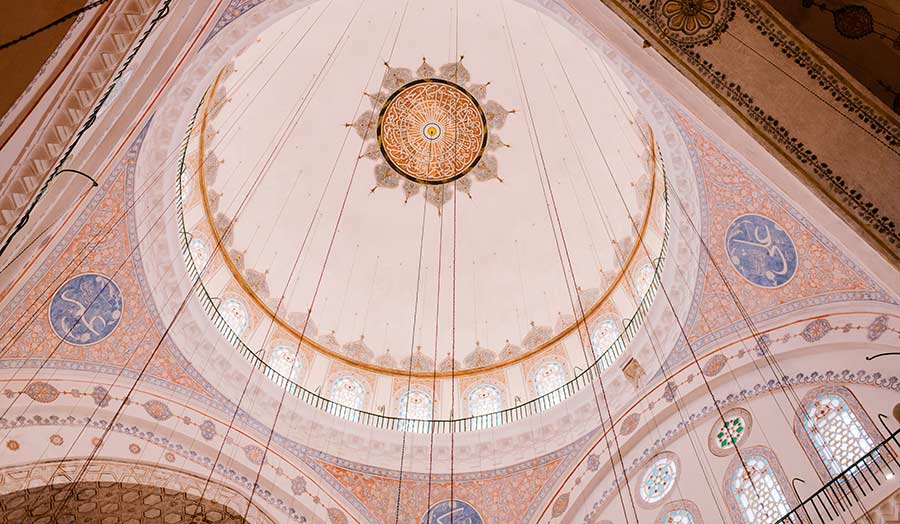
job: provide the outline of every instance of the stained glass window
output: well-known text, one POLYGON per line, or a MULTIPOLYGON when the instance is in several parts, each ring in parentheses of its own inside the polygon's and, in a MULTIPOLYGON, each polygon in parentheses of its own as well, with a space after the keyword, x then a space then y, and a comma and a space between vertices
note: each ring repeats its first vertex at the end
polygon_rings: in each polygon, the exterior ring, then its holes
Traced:
POLYGON ((638 295, 637 300, 641 302, 649 289, 653 280, 655 273, 655 267, 649 262, 639 267, 634 277, 635 285, 638 295))
POLYGON ((737 442, 741 439, 747 427, 747 423, 744 418, 739 412, 732 414, 726 414, 724 422, 719 424, 718 428, 715 435, 715 444, 718 450, 725 450, 733 448, 737 442))
POLYGON ((736 468, 731 483, 731 491, 741 515, 743 524, 769 524, 776 521, 786 514, 790 509, 783 490, 777 479, 769 461, 764 456, 754 455, 746 458, 743 466, 736 468))
POLYGON ((299 382, 303 366, 302 360, 299 357, 297 348, 285 345, 281 345, 273 349, 270 354, 268 361, 269 365, 279 374, 295 382, 299 382))
POLYGON ((664 455, 654 459, 643 475, 640 488, 640 495, 644 501, 651 504, 660 501, 667 495, 674 485, 677 475, 677 465, 670 456, 664 455))
POLYGON ((404 394, 400 399, 399 416, 402 419, 412 419, 400 423, 400 431, 427 432, 430 427, 430 422, 417 422, 420 421, 430 421, 433 414, 433 402, 432 398, 428 393, 413 389, 404 394))
POLYGON ((591 343, 595 357, 599 359, 616 340, 620 334, 619 329, 614 320, 609 319, 596 322, 593 326, 591 333, 591 343))
POLYGON ((807 405, 806 411, 807 417, 804 423, 804 427, 816 450, 832 475, 838 475, 867 453, 874 447, 874 442, 846 401, 840 394, 828 393, 817 397, 807 405))
POLYGON ((692 513, 685 509, 675 509, 666 513, 660 523, 661 524, 694 524, 694 518, 692 513))
POLYGON ((193 238, 188 245, 190 255, 193 261, 196 270, 199 274, 203 272, 210 257, 210 252, 206 242, 199 238, 193 238))
POLYGON ((500 390, 496 387, 488 384, 483 384, 472 390, 467 399, 469 414, 472 417, 480 417, 472 420, 472 425, 473 429, 479 429, 491 426, 499 422, 499 415, 493 416, 481 416, 486 415, 495 414, 503 408, 503 402, 500 390))
POLYGON ((330 399, 340 405, 332 405, 329 411, 333 414, 349 420, 358 420, 359 416, 359 412, 354 410, 361 410, 364 404, 366 392, 362 384, 354 378, 347 376, 338 378, 333 382, 330 399), (352 410, 344 409, 341 407, 351 408, 352 410))
POLYGON ((558 362, 547 362, 537 368, 533 377, 536 394, 540 396, 547 394, 559 388, 565 384, 565 374, 563 366, 558 362))
POLYGON ((245 331, 249 324, 249 314, 245 305, 239 299, 230 298, 223 302, 219 309, 221 315, 229 328, 233 331, 235 335, 239 336, 245 331))

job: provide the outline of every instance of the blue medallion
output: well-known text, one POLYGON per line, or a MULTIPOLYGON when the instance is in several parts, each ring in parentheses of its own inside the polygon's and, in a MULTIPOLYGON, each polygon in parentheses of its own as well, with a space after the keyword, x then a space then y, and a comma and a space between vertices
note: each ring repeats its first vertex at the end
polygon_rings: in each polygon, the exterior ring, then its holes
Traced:
POLYGON ((87 345, 96 343, 109 336, 119 323, 123 309, 123 301, 120 290, 114 282, 103 275, 87 273, 72 277, 58 289, 51 302, 49 310, 50 324, 57 335, 66 342, 77 345, 87 345))
POLYGON ((433 505, 423 518, 423 524, 451 524, 452 517, 452 524, 483 524, 484 521, 480 515, 472 506, 465 502, 457 500, 444 500, 433 505))
POLYGON ((726 249, 729 259, 735 268, 745 279, 758 286, 773 288, 786 284, 793 276, 797 268, 798 260, 795 246, 785 230, 769 218, 752 213, 736 218, 729 227, 726 236, 726 249))

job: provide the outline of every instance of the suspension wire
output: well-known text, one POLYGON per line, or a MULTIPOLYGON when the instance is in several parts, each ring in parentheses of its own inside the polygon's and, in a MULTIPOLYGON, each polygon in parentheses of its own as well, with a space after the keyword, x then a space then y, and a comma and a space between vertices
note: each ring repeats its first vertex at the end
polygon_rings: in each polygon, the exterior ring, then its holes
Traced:
MULTIPOLYGON (((322 191, 291 268, 270 323, 260 350, 263 351, 274 329, 275 317, 283 304, 294 275, 299 265, 301 257, 304 252, 323 202, 336 170, 333 167, 322 191)), ((251 368, 227 426, 222 442, 219 446, 209 473, 204 483, 204 487, 201 493, 201 499, 208 488, 224 449, 228 437, 241 410, 241 406, 248 390, 253 377, 255 368, 251 368)), ((301 101, 294 113, 295 117, 291 129, 286 129, 281 138, 281 148, 287 143, 287 139, 295 129, 309 104, 304 107, 301 102, 309 101, 314 93, 323 83, 311 84, 310 89, 301 97, 301 101)), ((321 69, 316 76, 316 80, 322 80, 335 62, 330 59, 339 52, 346 40, 346 34, 351 24, 348 24, 333 47, 321 69)), ((266 163, 270 167, 276 154, 274 150, 266 163)), ((299 343, 292 362, 297 362, 299 355, 300 346, 299 343)), ((337 156, 339 160, 346 144, 346 137, 337 156)), ((320 18, 331 6, 333 1, 320 14, 320 18)), ((364 94, 358 103, 357 110, 364 99, 364 94)), ((263 171, 268 171, 264 166, 263 171)))
MULTIPOLYGON (((185 308, 200 282, 202 278, 196 278, 180 303, 176 311, 144 363, 136 378, 129 387, 125 396, 108 423, 104 428, 98 444, 93 447, 86 461, 80 466, 73 482, 66 488, 67 494, 63 501, 54 513, 54 519, 58 518, 58 513, 66 504, 74 492, 75 487, 81 480, 102 446, 113 427, 126 406, 131 404, 131 398, 140 381, 176 322, 185 308)), ((229 234, 248 201, 257 188, 264 172, 262 169, 257 176, 251 189, 244 197, 234 217, 230 221, 223 237, 229 234)), ((216 244, 213 255, 224 247, 220 238, 216 244)), ((210 257, 202 270, 201 276, 210 266, 214 257, 210 257)), ((45 362, 45 364, 61 344, 60 342, 45 362)), ((124 372, 120 371, 119 376, 124 372)), ((108 280, 105 286, 109 284, 108 280)))
MULTIPOLYGON (((437 366, 439 355, 438 349, 439 343, 440 302, 443 266, 443 241, 444 217, 443 213, 439 213, 438 258, 437 291, 435 319, 434 353, 432 375, 432 420, 434 416, 435 399, 437 398, 437 366)), ((426 512, 425 524, 430 524, 431 510, 432 484, 434 439, 435 432, 429 423, 430 436, 429 449, 429 464, 426 512)), ((409 400, 407 397, 407 419, 408 415, 409 400)))
MULTIPOLYGON (((578 314, 572 288, 566 275, 566 263, 563 258, 569 259, 568 268, 574 281, 574 269, 568 256, 568 250, 550 181, 539 138, 532 128, 534 124, 532 111, 511 33, 509 22, 503 0, 499 1, 507 32, 507 37, 519 80, 519 85, 523 93, 523 101, 527 109, 526 121, 531 119, 531 126, 527 126, 533 145, 533 150, 538 169, 538 174, 556 244, 558 254, 573 314, 577 319, 578 314), (559 236, 553 226, 554 215, 559 228, 559 236)), ((597 380, 610 423, 609 430, 612 434, 614 444, 610 444, 603 415, 595 381, 590 381, 593 397, 598 413, 608 452, 619 499, 621 503, 626 524, 629 522, 628 514, 619 477, 615 470, 615 460, 612 448, 614 445, 622 470, 625 487, 633 513, 637 519, 637 512, 617 434, 613 423, 611 410, 602 377, 598 373, 597 380)), ((585 362, 589 365, 593 361, 588 356, 585 346, 585 335, 589 340, 590 332, 579 336, 585 362)), ((582 307, 582 317, 584 312, 582 307)))
MULTIPOLYGON (((140 245, 146 238, 155 227, 159 220, 165 215, 164 211, 160 216, 149 229, 147 233, 143 236, 129 254, 123 259, 123 263, 119 265, 113 275, 114 277, 118 272, 127 262, 131 260, 132 256, 140 246, 140 245)), ((53 356, 62 343, 62 340, 47 357, 38 369, 36 373, 28 381, 29 383, 34 379, 37 374, 43 367, 53 356)), ((150 361, 152 361, 156 353, 161 345, 163 340, 165 339, 167 335, 163 335, 156 347, 151 354, 141 373, 146 369, 150 361)), ((131 394, 137 386, 143 374, 139 374, 137 378, 125 398, 123 405, 127 405, 131 394)), ((115 385, 124 372, 131 360, 131 356, 129 356, 129 359, 117 375, 111 387, 115 387, 115 385)), ((79 432, 78 436, 76 437, 76 441, 83 433, 89 424, 93 416, 93 414, 79 432)), ((104 431, 104 439, 108 434, 109 430, 113 427, 116 417, 114 417, 113 419, 104 431)), ((85 470, 86 469, 93 457, 99 449, 99 447, 94 450, 92 455, 84 465, 85 470)), ((181 148, 183 152, 183 154, 186 153, 187 142, 187 138, 186 138, 181 148)), ((147 330, 146 330, 142 341, 146 339, 146 335, 152 328, 152 326, 148 326, 147 330)), ((67 457, 69 452, 75 447, 73 442, 73 446, 67 451, 65 456, 67 457)), ((122 406, 120 406, 120 409, 116 412, 116 416, 121 412, 122 406)), ((177 201, 180 197, 178 194, 173 201, 177 201)), ((93 304, 93 300, 90 305, 86 309, 88 311, 93 304)), ((173 317, 173 320, 169 327, 170 328, 174 323, 175 319, 173 317)), ((12 407, 12 403, 7 407, 7 411, 12 407)), ((94 413, 95 415, 99 408, 95 408, 94 413)), ((103 289, 107 286, 109 282, 107 282, 103 289)), ((181 184, 181 180, 177 183, 181 184)), ((102 290, 98 295, 102 294, 102 290)), ((236 214, 235 219, 236 221, 237 216, 236 214)), ((190 133, 188 131, 188 136, 190 133)), ((200 165, 202 166, 202 161, 200 165)), ((182 309, 180 307, 179 311, 182 309)), ((13 403, 16 401, 14 399, 13 403)), ((237 212, 240 213, 240 210, 237 212)), ((77 322, 74 324, 77 325, 77 322)), ((193 291, 193 285, 192 288, 193 291)), ((190 296, 190 294, 187 295, 190 296)), ((168 327, 167 330, 168 333, 168 327)))
MULTIPOLYGON (((128 256, 124 257, 122 261, 113 273, 112 277, 115 277, 124 266, 130 261, 141 245, 149 236, 161 219, 166 215, 166 211, 164 210, 147 231, 138 241, 134 247, 133 247, 128 256)), ((61 346, 64 340, 61 338, 49 355, 43 360, 39 366, 28 380, 26 386, 32 382, 43 369, 46 364, 52 359, 56 352, 61 346)), ((78 321, 76 321, 66 334, 66 337, 70 333, 87 312, 99 298, 112 280, 112 278, 110 278, 104 285, 98 293, 92 300, 78 318, 78 321)), ((17 399, 21 396, 22 392, 20 391, 16 398, 5 408, 4 412, 1 416, 5 416, 14 405, 17 399)), ((174 203, 178 201, 180 196, 176 195, 166 207, 166 210, 174 203)), ((162 233, 166 228, 161 228, 157 231, 157 235, 162 233)), ((22 369, 28 362, 24 360, 19 369, 22 369)), ((90 253, 88 253, 78 264, 86 260, 90 253)), ((185 150, 187 137, 183 143, 182 149, 185 150)), ((91 251, 100 245, 100 243, 95 243, 91 251)), ((9 345, 4 351, 3 354, 10 349, 9 345)), ((33 400, 29 402, 28 406, 33 405, 33 400)), ((198 165, 197 171, 199 170, 202 163, 198 165)), ((164 224, 168 223, 168 218, 164 223, 164 224)), ((107 233, 111 232, 111 228, 107 233)), ((25 391, 24 387, 22 391, 25 391)))
MULTIPOLYGON (((418 260, 416 278, 415 294, 413 311, 408 370, 406 391, 408 396, 411 386, 412 372, 414 357, 416 333, 415 333, 418 317, 418 306, 419 302, 423 252, 425 234, 426 214, 428 202, 427 198, 423 197, 423 205, 421 217, 421 225, 420 244, 418 252, 418 260)), ((402 433, 398 488, 397 489, 395 524, 399 524, 399 519, 403 478, 403 472, 407 433, 408 428, 404 426, 402 433)), ((430 165, 431 159, 428 160, 430 165)))
MULTIPOLYGON (((772 370, 775 381, 795 415, 804 425, 808 432, 810 428, 818 434, 818 427, 814 424, 809 424, 811 421, 809 415, 803 407, 802 402, 768 345, 768 343, 756 326, 752 317, 748 312, 718 263, 713 257, 708 245, 688 212, 680 196, 673 192, 683 213, 687 218, 691 227, 701 244, 707 257, 712 263, 718 275, 728 291, 730 297, 737 308, 743 322, 748 326, 751 336, 756 343, 756 348, 772 370)), ((773 396, 775 403, 786 422, 790 425, 789 417, 785 414, 777 398, 773 396)), ((751 359, 754 367, 759 375, 764 378, 762 371, 756 359, 751 359)), ((791 431, 797 443, 803 445, 798 435, 791 431)), ((824 466, 826 460, 817 453, 817 457, 824 466)), ((746 342, 741 338, 741 346, 747 351, 746 342)), ((639 128, 642 136, 646 142, 643 130, 639 128)), ((609 76, 609 71, 604 62, 604 68, 609 76)), ((619 87, 614 83, 617 91, 619 87)))
MULTIPOLYGON (((13 322, 13 326, 22 319, 33 306, 38 305, 33 314, 0 351, 0 359, 9 351, 11 346, 21 337, 25 330, 37 317, 52 298, 53 294, 44 295, 53 288, 65 272, 70 270, 63 280, 69 278, 90 256, 101 245, 105 242, 108 236, 128 215, 156 184, 159 177, 166 172, 165 169, 170 159, 174 159, 182 153, 183 144, 179 144, 157 167, 132 202, 125 205, 120 213, 113 216, 95 232, 87 243, 88 248, 82 252, 83 257, 73 257, 61 271, 47 285, 13 322)), ((225 140, 259 94, 272 78, 271 74, 264 84, 228 127, 219 142, 224 144, 225 140)), ((176 196, 170 200, 159 217, 143 236, 139 238, 131 253, 134 254, 140 246, 147 238, 155 225, 166 213, 170 207, 178 202, 180 197, 176 196)), ((251 68, 236 84, 241 86, 260 65, 261 61, 251 68)), ((275 44, 264 55, 268 56, 288 32, 278 38, 275 44)), ((200 166, 213 154, 211 152, 206 159, 200 159, 200 166)), ((198 168, 191 175, 191 180, 197 174, 198 168)), ((305 17, 305 12, 303 17, 299 18, 294 25, 305 17)))
POLYGON ((71 19, 85 12, 100 6, 108 2, 110 0, 97 0, 80 8, 70 12, 55 20, 28 33, 22 35, 12 40, 6 42, 0 45, 0 51, 22 42, 71 19))
MULTIPOLYGON (((607 217, 597 198, 596 192, 591 181, 580 149, 574 140, 572 144, 579 166, 592 197, 595 206, 602 219, 608 241, 615 243, 615 238, 607 217)), ((682 402, 676 394, 674 400, 677 413, 688 434, 688 438, 693 452, 700 462, 705 458, 709 468, 708 457, 698 449, 698 445, 683 412, 682 402)), ((649 336, 650 327, 648 324, 648 339, 667 383, 670 379, 666 366, 652 337, 649 336)), ((548 31, 545 22, 538 17, 547 40, 551 47, 561 69, 566 69, 556 46, 548 31)), ((724 522, 724 514, 715 495, 717 491, 706 470, 701 467, 706 484, 716 503, 717 510, 724 522)), ((568 136, 574 136, 568 120, 562 112, 555 90, 551 89, 557 108, 560 112, 565 129, 568 136)), ((627 268, 627 263, 619 249, 614 249, 615 258, 618 263, 620 271, 624 274, 627 268)), ((666 214, 668 217, 667 182, 663 178, 663 198, 666 208, 666 214)), ((631 288, 638 292, 638 287, 632 274, 626 274, 626 278, 630 280, 631 288)), ((654 427, 659 435, 660 429, 654 413, 653 418, 654 427)), ((635 300, 639 303, 645 298, 636 293, 635 300)), ((584 307, 579 294, 579 305, 584 316, 584 307)), ((645 221, 650 219, 649 208, 645 221)), ((655 149, 651 145, 651 153, 655 155, 655 149)), ((550 79, 549 74, 544 74, 545 79, 550 79)), ((655 158, 653 165, 655 170, 657 164, 655 158)), ((570 85, 571 92, 575 93, 574 88, 570 85)))
MULTIPOLYGON (((347 184, 325 256, 313 294, 307 314, 307 319, 311 316, 321 285, 340 225, 354 179, 360 162, 368 131, 371 126, 371 119, 375 117, 373 112, 362 141, 347 184)), ((249 502, 252 503, 252 499, 257 490, 260 475, 268 453, 287 390, 285 387, 282 392, 282 397, 277 408, 263 453, 263 457, 257 470, 249 502)), ((304 325, 297 347, 296 353, 299 353, 303 338, 309 322, 304 325)), ((352 17, 355 19, 365 0, 363 0, 352 17)), ((401 17, 401 21, 398 27, 397 37, 399 37, 400 27, 402 27, 403 17, 401 17)), ((345 142, 352 129, 348 127, 345 137, 345 142)), ((390 56, 392 57, 396 42, 396 38, 390 56)), ((247 510, 249 512, 249 503, 247 510)), ((244 516, 246 520, 246 511, 244 516)))

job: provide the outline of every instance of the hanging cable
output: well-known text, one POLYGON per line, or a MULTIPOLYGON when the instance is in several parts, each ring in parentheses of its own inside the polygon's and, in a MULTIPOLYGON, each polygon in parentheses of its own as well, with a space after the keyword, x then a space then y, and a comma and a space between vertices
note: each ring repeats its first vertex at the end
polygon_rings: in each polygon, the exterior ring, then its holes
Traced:
POLYGON ((6 42, 0 45, 0 51, 29 39, 41 33, 67 21, 83 13, 91 10, 108 2, 110 0, 97 0, 80 8, 68 13, 57 19, 28 33, 22 35, 12 40, 6 42))

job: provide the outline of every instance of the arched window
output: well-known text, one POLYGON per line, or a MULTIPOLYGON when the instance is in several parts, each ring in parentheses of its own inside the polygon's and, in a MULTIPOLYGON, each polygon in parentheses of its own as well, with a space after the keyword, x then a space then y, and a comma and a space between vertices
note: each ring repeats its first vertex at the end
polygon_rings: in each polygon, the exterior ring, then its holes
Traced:
POLYGON ((410 419, 401 423, 400 431, 427 432, 430 427, 430 422, 424 423, 411 421, 430 421, 433 416, 433 401, 431 395, 423 391, 412 389, 405 393, 400 397, 399 408, 399 419, 410 419))
POLYGON ((639 302, 643 300, 645 295, 650 288, 655 274, 655 269, 653 265, 648 262, 638 268, 634 277, 634 281, 638 296, 637 297, 637 301, 639 302))
MULTIPOLYGON (((591 345, 596 359, 600 358, 616 340, 620 334, 619 328, 614 320, 608 319, 596 322, 591 331, 591 345)), ((601 364, 604 370, 610 364, 605 362, 601 364)))
POLYGON ((295 382, 299 382, 303 368, 303 362, 296 347, 291 347, 287 345, 279 345, 272 350, 268 359, 268 364, 279 374, 295 382))
POLYGON ((190 242, 188 246, 190 255, 196 270, 199 274, 203 272, 210 257, 210 251, 205 241, 200 238, 195 237, 190 242))
POLYGON ((480 429, 492 426, 499 422, 499 414, 495 414, 503 408, 503 402, 500 390, 495 386, 487 384, 482 384, 471 391, 467 398, 467 405, 470 417, 479 417, 472 420, 472 429, 480 429))
POLYGON ((828 386, 811 391, 802 401, 805 411, 802 423, 802 429, 798 429, 799 423, 795 424, 795 431, 805 434, 805 439, 801 438, 805 450, 823 478, 831 478, 842 472, 873 449, 876 430, 866 414, 850 391, 841 386, 828 386))
POLYGON ((663 517, 659 520, 660 524, 696 524, 692 513, 685 509, 674 509, 665 513, 663 517))
POLYGON ((678 500, 665 505, 659 515, 656 521, 657 524, 703 524, 698 507, 693 502, 686 500, 678 500))
POLYGON ((726 497, 734 522, 741 524, 769 524, 778 520, 790 511, 796 504, 793 496, 787 494, 785 477, 773 453, 765 447, 752 447, 742 451, 741 455, 734 458, 726 473, 726 497), (739 461, 743 456, 744 462, 739 461))
POLYGON ((220 307, 219 312, 229 328, 233 331, 235 335, 240 336, 247 328, 249 324, 249 314, 245 305, 239 299, 231 298, 224 301, 220 307))
POLYGON ((335 379, 332 386, 330 399, 339 405, 332 404, 329 411, 334 415, 350 420, 358 420, 359 416, 359 412, 354 410, 361 410, 364 404, 366 392, 364 386, 358 381, 352 377, 348 376, 344 376, 335 379), (350 409, 344 409, 341 407, 352 408, 350 409))
POLYGON ((559 362, 551 361, 541 365, 534 371, 533 379, 536 395, 541 396, 545 395, 559 388, 565 384, 565 373, 563 365, 559 362))

